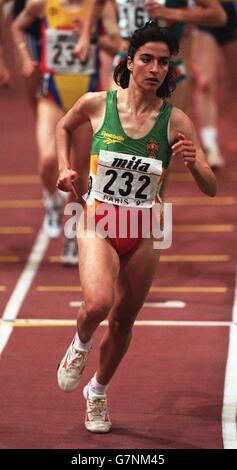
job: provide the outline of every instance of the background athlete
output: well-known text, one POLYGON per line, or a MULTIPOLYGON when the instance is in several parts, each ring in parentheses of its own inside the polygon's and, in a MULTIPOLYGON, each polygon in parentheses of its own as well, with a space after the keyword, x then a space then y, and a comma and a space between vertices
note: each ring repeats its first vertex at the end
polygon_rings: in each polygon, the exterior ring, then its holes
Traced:
MULTIPOLYGON (((45 230, 51 238, 57 238, 61 231, 61 222, 64 199, 56 187, 58 172, 54 135, 56 124, 63 115, 75 102, 82 95, 88 91, 96 91, 99 87, 99 73, 98 48, 100 47, 112 54, 117 51, 118 37, 115 14, 107 9, 102 12, 104 35, 98 36, 98 24, 93 29, 88 60, 84 64, 76 57, 75 46, 88 10, 89 1, 70 0, 29 0, 25 8, 17 17, 13 23, 12 28, 13 37, 20 53, 22 74, 31 77, 38 65, 31 56, 26 39, 26 30, 36 19, 40 19, 41 29, 41 45, 40 68, 42 75, 42 84, 37 96, 37 111, 36 134, 39 156, 39 169, 44 190, 44 201, 46 212, 44 223, 45 230)), ((72 197, 80 199, 87 188, 87 182, 88 168, 81 163, 87 161, 80 157, 84 152, 88 156, 91 142, 91 127, 85 123, 78 131, 82 137, 79 151, 74 138, 73 159, 73 166, 79 173, 78 181, 74 181, 72 197)), ((66 239, 62 261, 66 263, 77 263, 76 243, 66 239)))

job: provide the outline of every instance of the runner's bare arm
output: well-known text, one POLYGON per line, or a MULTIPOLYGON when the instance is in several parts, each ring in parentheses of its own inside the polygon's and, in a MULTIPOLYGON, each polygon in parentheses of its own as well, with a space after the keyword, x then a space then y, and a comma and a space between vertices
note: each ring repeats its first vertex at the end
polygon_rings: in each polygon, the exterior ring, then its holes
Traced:
POLYGON ((172 147, 172 158, 182 158, 185 166, 189 169, 197 184, 201 191, 211 197, 216 195, 217 188, 216 179, 206 160, 193 124, 189 117, 178 108, 173 108, 170 121, 170 140, 172 147))
POLYGON ((95 131, 98 127, 103 118, 103 112, 105 104, 105 99, 106 93, 102 92, 98 93, 94 92, 95 93, 88 93, 79 99, 73 107, 59 122, 56 128, 56 149, 58 161, 59 173, 57 184, 58 188, 64 191, 72 191, 76 197, 74 183, 78 177, 77 172, 71 169, 70 154, 72 135, 73 131, 79 126, 85 122, 90 121, 93 128, 95 131))
POLYGON ((88 9, 87 16, 84 22, 83 26, 78 43, 76 47, 76 53, 78 57, 79 57, 81 61, 85 61, 89 54, 90 42, 91 32, 94 26, 101 15, 103 6, 104 6, 107 0, 91 0, 90 5, 88 9))
POLYGON ((56 145, 59 167, 59 172, 70 167, 70 152, 72 135, 74 130, 82 124, 90 120, 94 133, 99 127, 99 123, 102 122, 105 104, 106 92, 94 92, 92 93, 88 93, 81 97, 59 122, 56 128, 56 145))
POLYGON ((116 8, 114 2, 108 0, 105 4, 101 14, 102 23, 105 34, 100 35, 98 39, 98 46, 103 50, 113 56, 118 52, 120 44, 120 34, 117 21, 116 12, 116 8))
POLYGON ((4 53, 3 40, 2 36, 3 26, 3 5, 10 1, 8 0, 0 0, 0 87, 3 86, 7 86, 9 82, 10 76, 10 74, 7 66, 5 60, 4 53))
POLYGON ((24 76, 30 76, 33 72, 37 64, 31 57, 27 47, 26 39, 25 35, 25 31, 33 22, 36 18, 41 16, 45 0, 28 0, 28 1, 25 7, 12 23, 11 28, 12 35, 14 43, 17 48, 22 65, 22 72, 24 76))
POLYGON ((108 0, 110 1, 104 2, 104 6, 101 4, 94 14, 92 9, 93 18, 93 22, 88 22, 88 18, 90 15, 90 10, 84 23, 82 27, 82 31, 76 46, 74 50, 74 53, 83 63, 86 59, 90 53, 90 40, 91 32, 96 23, 96 21, 101 17, 104 33, 99 35, 97 43, 98 47, 112 56, 113 56, 118 52, 120 43, 120 36, 119 29, 117 24, 116 9, 113 1, 108 0))
POLYGON ((225 12, 218 0, 196 0, 197 6, 193 8, 171 8, 160 5, 154 0, 147 0, 144 4, 144 6, 147 10, 149 14, 152 18, 167 20, 172 21, 179 21, 185 23, 212 27, 213 26, 222 26, 226 23, 227 17, 225 12))

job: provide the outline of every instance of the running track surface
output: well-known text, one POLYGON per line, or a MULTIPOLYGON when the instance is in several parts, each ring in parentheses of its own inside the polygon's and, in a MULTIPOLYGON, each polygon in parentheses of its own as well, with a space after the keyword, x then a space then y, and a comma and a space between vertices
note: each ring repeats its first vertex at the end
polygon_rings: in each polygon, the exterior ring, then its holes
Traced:
POLYGON ((3 351, 0 360, 0 448, 55 449, 108 449, 112 448, 125 449, 207 449, 237 448, 235 417, 237 389, 236 364, 236 311, 235 300, 237 171, 235 130, 237 105, 229 91, 225 91, 221 99, 222 113, 220 118, 221 144, 227 163, 226 168, 217 174, 219 186, 218 196, 214 199, 207 198, 196 189, 190 176, 180 162, 174 161, 167 191, 167 198, 173 202, 173 218, 174 230, 172 247, 164 252, 147 302, 160 303, 155 308, 148 305, 141 310, 138 319, 147 323, 135 326, 132 346, 109 387, 109 406, 114 430, 108 435, 91 435, 83 428, 85 405, 81 390, 95 371, 99 342, 106 326, 101 326, 95 336, 95 343, 79 390, 66 395, 57 388, 56 368, 74 333, 77 308, 71 303, 81 301, 77 268, 63 268, 57 260, 62 247, 62 239, 48 243, 42 237, 38 245, 41 255, 34 247, 34 261, 28 262, 40 230, 43 216, 41 200, 41 187, 37 175, 36 148, 32 115, 22 89, 22 85, 15 68, 16 78, 9 89, 0 91, 1 108, 0 121, 1 134, 0 219, 1 258, 0 292, 1 312, 6 320, 0 324, 0 344, 3 351), (15 323, 8 322, 16 316, 15 323), (151 320, 162 323, 149 324, 151 320), (54 320, 50 324, 42 320, 54 320))

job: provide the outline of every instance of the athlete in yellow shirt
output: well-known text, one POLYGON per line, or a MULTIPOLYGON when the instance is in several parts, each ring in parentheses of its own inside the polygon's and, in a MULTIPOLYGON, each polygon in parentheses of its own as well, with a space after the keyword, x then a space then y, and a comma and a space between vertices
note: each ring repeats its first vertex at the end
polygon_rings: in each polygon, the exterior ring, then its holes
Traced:
MULTIPOLYGON (((56 125, 59 120, 80 96, 89 91, 99 90, 99 76, 98 47, 102 48, 111 54, 117 53, 119 38, 116 21, 113 9, 102 12, 102 22, 105 34, 98 36, 98 23, 93 29, 89 54, 89 59, 83 63, 79 60, 74 51, 84 21, 91 0, 29 0, 26 7, 14 21, 12 27, 13 37, 20 53, 22 72, 23 76, 30 76, 38 65, 31 57, 28 50, 25 37, 25 30, 37 17, 41 19, 41 48, 40 69, 43 75, 42 85, 38 95, 36 133, 39 155, 39 167, 43 185, 46 214, 44 221, 44 226, 50 238, 57 238, 61 230, 61 215, 63 202, 62 197, 56 188, 58 172, 55 150, 54 134, 56 125)), ((79 156, 74 142, 74 151, 73 166, 79 170, 80 177, 77 194, 79 198, 86 190, 88 169, 79 162, 85 160, 79 156)), ((89 153, 91 138, 91 128, 86 124, 81 127, 79 131, 83 137, 80 144, 80 154, 89 153)))

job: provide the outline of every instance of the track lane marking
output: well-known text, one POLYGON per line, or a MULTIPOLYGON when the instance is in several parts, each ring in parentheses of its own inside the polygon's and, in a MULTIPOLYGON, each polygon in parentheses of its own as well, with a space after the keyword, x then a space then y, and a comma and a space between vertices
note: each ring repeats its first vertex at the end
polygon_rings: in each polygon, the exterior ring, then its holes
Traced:
POLYGON ((221 232, 228 233, 232 232, 236 229, 234 224, 175 224, 177 225, 173 225, 173 231, 177 233, 194 233, 198 232, 217 233, 221 232))
MULTIPOLYGON (((228 255, 161 255, 159 263, 160 262, 164 263, 171 262, 227 262, 231 260, 231 257, 228 255)), ((49 262, 54 263, 59 263, 60 261, 60 256, 53 256, 53 255, 48 257, 49 262)))
MULTIPOLYGON (((0 320, 0 325, 4 325, 8 326, 12 328, 17 327, 44 327, 67 326, 76 326, 76 320, 69 319, 65 320, 51 319, 18 319, 14 320, 0 320)), ((134 325, 137 326, 186 326, 209 327, 230 327, 233 323, 230 321, 175 321, 169 320, 165 321, 153 320, 136 320, 134 325)), ((106 320, 100 323, 100 326, 104 326, 108 325, 108 321, 106 320)))
MULTIPOLYGON (((223 286, 213 287, 215 286, 205 287, 176 286, 172 287, 168 286, 159 287, 153 286, 150 288, 150 292, 166 292, 201 293, 226 293, 228 290, 228 288, 223 286)), ((59 292, 81 292, 82 290, 81 286, 68 286, 58 285, 50 286, 37 286, 36 289, 39 292, 52 292, 50 293, 59 292)))
POLYGON ((165 255, 161 256, 160 261, 163 262, 225 262, 230 261, 230 256, 228 255, 165 255))
MULTIPOLYGON (((193 224, 189 225, 181 224, 179 225, 173 225, 173 231, 177 233, 200 233, 204 232, 211 233, 220 233, 218 232, 229 233, 235 231, 235 224, 193 224)), ((33 232, 33 227, 27 226, 0 226, 0 234, 25 234, 33 232)))
POLYGON ((37 175, 3 175, 5 176, 0 176, 0 185, 31 185, 40 184, 40 177, 37 175))
MULTIPOLYGON (((171 301, 157 302, 144 302, 142 308, 184 308, 186 307, 186 303, 182 301, 176 300, 169 300, 171 301)), ((82 303, 82 301, 71 301, 70 303, 69 301, 69 306, 74 308, 75 307, 80 307, 82 303)))
POLYGON ((0 263, 16 263, 20 262, 21 258, 18 256, 9 255, 9 256, 7 255, 5 256, 0 256, 0 263))
POLYGON ((225 196, 221 197, 221 196, 213 198, 208 198, 204 196, 200 197, 178 197, 168 198, 167 201, 168 202, 178 205, 183 205, 187 206, 192 205, 215 206, 224 205, 236 205, 237 201, 237 198, 233 196, 225 196))
POLYGON ((232 314, 232 321, 230 326, 228 350, 225 374, 224 392, 222 414, 222 425, 223 443, 225 449, 237 449, 237 374, 237 267, 236 270, 236 281, 232 314))
POLYGON ((17 234, 29 234, 33 233, 33 228, 28 226, 0 226, 0 234, 6 235, 17 234))
POLYGON ((35 200, 28 199, 26 200, 1 200, 0 203, 0 209, 17 209, 38 208, 43 208, 43 204, 42 200, 35 199, 35 200))
MULTIPOLYGON (((176 262, 174 263, 181 262, 189 263, 196 262, 194 263, 200 262, 204 263, 207 262, 218 263, 222 263, 231 261, 231 257, 228 255, 163 255, 160 259, 160 263, 171 263, 176 262)), ((0 263, 18 263, 24 261, 24 258, 17 256, 9 255, 4 256, 0 256, 0 263)), ((60 256, 49 256, 47 260, 51 263, 60 263, 60 256)))
POLYGON ((12 332, 13 326, 7 321, 14 321, 17 316, 22 304, 36 274, 40 264, 43 258, 49 243, 49 239, 44 232, 43 228, 41 228, 38 234, 36 239, 23 271, 19 278, 4 310, 2 318, 3 322, 1 322, 0 331, 0 355, 5 347, 12 332))

